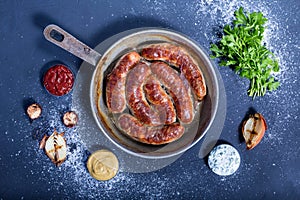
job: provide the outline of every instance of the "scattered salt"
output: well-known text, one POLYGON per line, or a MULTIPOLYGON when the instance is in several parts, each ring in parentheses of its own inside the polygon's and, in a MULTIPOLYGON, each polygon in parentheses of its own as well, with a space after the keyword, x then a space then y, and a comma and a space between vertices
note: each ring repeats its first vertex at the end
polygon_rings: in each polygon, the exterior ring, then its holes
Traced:
MULTIPOLYGON (((199 0, 188 3, 176 3, 185 8, 179 9, 188 11, 186 16, 176 12, 177 6, 175 2, 169 8, 165 1, 148 1, 147 7, 149 6, 151 16, 157 16, 164 21, 169 18, 163 14, 168 10, 176 13, 180 29, 184 29, 183 24, 192 23, 191 33, 185 33, 197 40, 203 36, 205 39, 202 44, 208 51, 210 42, 216 42, 218 39, 217 34, 220 29, 219 27, 232 21, 234 12, 238 7, 243 6, 247 12, 260 11, 269 19, 264 37, 264 41, 269 49, 272 50, 279 59, 281 70, 276 76, 280 81, 283 89, 280 89, 265 97, 270 99, 267 103, 270 107, 280 99, 282 103, 281 107, 271 110, 274 114, 278 123, 274 123, 267 132, 264 140, 271 145, 283 143, 283 139, 282 132, 274 132, 274 130, 281 130, 281 126, 289 127, 291 119, 297 119, 297 113, 299 113, 299 94, 289 95, 285 89, 290 84, 295 86, 298 82, 292 79, 298 72, 294 59, 299 56, 296 52, 291 52, 292 47, 300 49, 299 44, 293 44, 293 38, 284 21, 280 21, 277 16, 279 8, 274 11, 270 10, 270 6, 271 2, 228 0, 199 0), (203 19, 207 20, 203 25, 203 19)), ((86 199, 105 197, 112 195, 118 195, 113 191, 128 192, 127 188, 117 186, 131 185, 135 185, 136 180, 133 175, 120 172, 116 177, 109 181, 105 182, 101 182, 97 181, 90 176, 86 168, 85 163, 90 153, 76 128, 68 129, 61 124, 61 112, 69 109, 64 103, 57 105, 50 102, 39 102, 43 105, 47 105, 49 114, 45 116, 47 123, 39 121, 33 123, 31 126, 46 126, 45 133, 50 134, 55 127, 59 132, 65 131, 65 136, 67 140, 68 150, 67 160, 58 168, 54 166, 43 152, 44 151, 38 149, 38 141, 25 143, 27 147, 24 154, 32 159, 23 167, 29 169, 30 174, 34 175, 38 174, 39 181, 48 181, 49 185, 53 186, 53 190, 61 190, 63 185, 72 189, 76 196, 86 199), (42 166, 41 169, 37 169, 32 166, 42 166)), ((152 182, 147 185, 139 185, 139 190, 145 195, 150 197, 154 194, 161 198, 166 197, 159 189, 161 187, 167 188, 180 182, 168 177, 160 177, 154 173, 152 182)), ((238 172, 232 177, 219 179, 223 184, 233 179, 240 173, 238 172)), ((142 14, 138 9, 132 8, 129 14, 138 16, 142 14)), ((248 164, 246 163, 243 170, 250 171, 256 164, 248 164)), ((230 184, 226 190, 235 191, 240 187, 230 184)), ((192 176, 188 172, 183 172, 182 177, 191 180, 192 176)), ((210 172, 204 165, 200 170, 205 174, 210 172)), ((24 129, 17 120, 12 119, 12 123, 24 129)), ((80 117, 82 111, 77 107, 73 107, 80 117)), ((281 13, 285 15, 283 19, 292 19, 288 13, 281 13)), ((5 131, 9 141, 14 142, 14 139, 5 131)), ((22 151, 16 153, 10 156, 15 157, 20 155, 22 151)), ((66 102, 71 102, 71 97, 67 96, 66 102)), ((226 77, 233 75, 225 72, 226 77)), ((208 188, 206 192, 215 192, 208 188)), ((182 193, 176 191, 176 195, 182 195, 182 193)), ((78 88, 83 93, 86 89, 78 88)), ((46 62, 45 57, 41 61, 46 62)), ((274 162, 271 166, 277 166, 274 162)), ((52 189, 48 187, 48 192, 52 189)), ((110 16, 114 17, 113 12, 110 16)), ((94 16, 89 18, 93 20, 94 16)), ((37 97, 40 91, 37 91, 37 97)), ((127 18, 127 14, 123 17, 127 18)))

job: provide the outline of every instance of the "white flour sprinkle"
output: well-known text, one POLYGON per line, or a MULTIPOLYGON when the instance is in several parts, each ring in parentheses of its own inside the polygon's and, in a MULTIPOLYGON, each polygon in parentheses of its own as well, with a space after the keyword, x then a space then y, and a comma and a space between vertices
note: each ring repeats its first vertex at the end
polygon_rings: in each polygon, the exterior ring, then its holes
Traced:
MULTIPOLYGON (((90 176, 86 168, 86 163, 89 153, 76 128, 69 129, 63 126, 61 120, 62 112, 68 110, 68 105, 63 103, 58 106, 54 103, 37 101, 42 105, 49 105, 48 110, 43 110, 49 112, 44 118, 44 122, 40 121, 35 122, 31 125, 34 127, 38 125, 45 128, 46 132, 50 135, 54 128, 59 132, 65 131, 65 136, 67 140, 68 150, 67 159, 60 168, 55 167, 43 152, 44 151, 38 149, 38 142, 27 143, 28 147, 25 152, 18 150, 10 156, 17 157, 24 153, 33 159, 23 168, 28 168, 31 174, 39 174, 40 180, 48 180, 51 186, 48 190, 55 190, 66 196, 71 193, 76 193, 73 196, 84 199, 105 198, 113 196, 117 199, 118 194, 125 194, 134 188, 138 194, 151 198, 154 194, 157 197, 168 197, 168 193, 164 194, 158 188, 172 188, 186 178, 189 181, 192 177, 199 176, 198 172, 194 174, 186 173, 181 165, 179 168, 183 171, 180 178, 176 180, 171 177, 159 177, 154 173, 152 182, 147 185, 136 184, 137 180, 133 175, 120 172, 111 180, 104 182, 97 181, 90 176), (31 167, 36 165, 42 166, 42 170, 31 167), (62 191, 61 192, 61 188, 66 188, 62 191), (133 188, 127 188, 128 185, 133 188)), ((157 1, 149 2, 146 6, 150 6, 150 15, 159 17, 165 21, 169 19, 163 14, 169 9, 178 20, 178 22, 167 22, 169 23, 178 23, 178 26, 183 29, 180 23, 192 25, 190 33, 186 33, 198 41, 200 37, 204 37, 202 44, 208 51, 210 42, 215 42, 219 39, 217 33, 222 29, 219 27, 231 22, 233 18, 234 11, 242 5, 247 12, 260 11, 269 19, 265 35, 265 40, 266 45, 279 59, 281 71, 277 76, 281 83, 283 88, 286 88, 288 84, 295 85, 299 84, 297 80, 290 79, 297 73, 296 64, 291 61, 300 56, 290 50, 290 46, 293 45, 299 50, 299 41, 294 43, 292 37, 283 21, 279 21, 276 16, 280 8, 270 11, 269 6, 270 2, 229 0, 198 0, 191 3, 175 3, 170 7, 163 1, 157 1), (182 6, 178 11, 187 10, 187 16, 177 12, 177 6, 182 6), (207 20, 203 23, 203 19, 207 20)), ((280 126, 288 126, 291 119, 297 119, 297 112, 299 112, 299 102, 294 98, 299 98, 299 94, 289 95, 290 90, 280 89, 278 91, 267 94, 265 98, 269 98, 267 103, 270 107, 279 99, 283 101, 283 106, 280 108, 269 109, 273 112, 278 114, 271 120, 278 122, 272 124, 264 139, 266 143, 273 145, 282 143, 283 137, 281 132, 276 133, 272 130, 281 130, 280 126), (281 99, 280 96, 285 96, 285 99, 281 99)), ((231 177, 222 178, 220 184, 226 184, 228 190, 235 191, 240 188, 235 188, 234 184, 229 184, 233 179, 238 177, 240 172, 238 172, 231 177)), ((129 14, 138 16, 142 14, 136 8, 132 8, 129 14)), ((200 190, 205 190, 206 193, 215 193, 214 188, 197 188, 200 190)), ((210 173, 207 167, 204 164, 199 171, 205 174, 210 173)), ((244 170, 250 170, 254 166, 245 164, 244 170)), ((173 196, 179 196, 183 194, 179 192, 171 191, 173 196)), ((80 117, 83 111, 76 107, 76 111, 80 117)), ((284 13, 287 20, 292 18, 288 13, 284 13)), ((66 102, 72 102, 69 97, 66 102)), ((9 137, 12 143, 14 142, 13 138, 9 137)), ((203 180, 205 184, 210 180, 203 180)), ((37 91, 37 97, 41 91, 37 91)), ((113 12, 110 16, 115 17, 113 12)), ((6 131, 4 135, 9 135, 6 131)), ((119 196, 119 198, 124 198, 124 196, 119 196)), ((13 120, 14 125, 17 122, 13 120)))

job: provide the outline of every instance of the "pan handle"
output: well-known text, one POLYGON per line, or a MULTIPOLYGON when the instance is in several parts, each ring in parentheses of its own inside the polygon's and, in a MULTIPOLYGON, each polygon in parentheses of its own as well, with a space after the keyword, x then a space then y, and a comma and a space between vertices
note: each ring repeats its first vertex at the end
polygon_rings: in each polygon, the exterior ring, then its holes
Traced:
POLYGON ((49 24, 44 30, 44 35, 47 40, 53 43, 69 52, 87 62, 95 66, 97 64, 101 57, 101 55, 97 52, 80 41, 70 34, 68 33, 58 26, 53 24, 49 24))

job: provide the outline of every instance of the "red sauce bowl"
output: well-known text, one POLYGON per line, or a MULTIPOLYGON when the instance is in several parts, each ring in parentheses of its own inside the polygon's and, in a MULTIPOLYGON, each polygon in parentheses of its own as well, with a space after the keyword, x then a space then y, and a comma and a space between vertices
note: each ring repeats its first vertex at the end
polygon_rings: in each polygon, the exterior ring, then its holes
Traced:
POLYGON ((48 69, 44 75, 43 80, 43 82, 44 86, 49 93, 56 96, 62 96, 70 92, 71 91, 74 84, 74 76, 72 72, 69 68, 64 65, 60 64, 57 64, 48 69))

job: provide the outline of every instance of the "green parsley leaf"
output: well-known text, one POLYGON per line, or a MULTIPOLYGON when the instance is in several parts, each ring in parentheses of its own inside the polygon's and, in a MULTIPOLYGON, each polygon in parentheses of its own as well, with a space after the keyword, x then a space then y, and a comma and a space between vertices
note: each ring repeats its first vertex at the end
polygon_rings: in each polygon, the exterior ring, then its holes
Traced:
POLYGON ((243 7, 241 7, 234 12, 235 19, 232 24, 225 25, 223 30, 224 34, 221 40, 216 44, 212 44, 210 49, 212 52, 211 58, 220 58, 220 66, 227 66, 233 69, 239 75, 250 80, 250 85, 248 91, 248 95, 253 97, 266 95, 267 90, 272 91, 277 89, 280 85, 279 81, 276 81, 273 76, 274 72, 279 72, 279 64, 273 53, 266 48, 262 43, 265 26, 264 26, 267 20, 261 12, 245 13, 243 7))

